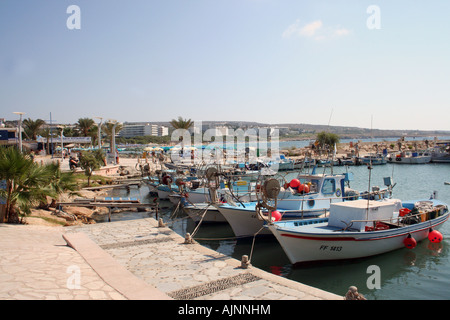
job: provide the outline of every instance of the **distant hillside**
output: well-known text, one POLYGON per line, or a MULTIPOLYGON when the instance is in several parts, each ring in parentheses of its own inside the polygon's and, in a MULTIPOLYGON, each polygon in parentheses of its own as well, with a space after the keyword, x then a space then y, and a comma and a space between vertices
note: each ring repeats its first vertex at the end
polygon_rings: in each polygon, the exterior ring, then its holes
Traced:
MULTIPOLYGON (((291 138, 306 138, 312 136, 321 131, 328 131, 339 135, 339 137, 343 139, 348 138, 376 138, 399 137, 405 136, 412 137, 423 137, 446 136, 450 136, 450 131, 446 131, 438 130, 434 131, 414 130, 385 130, 365 128, 340 126, 315 125, 309 124, 288 124, 290 123, 275 124, 241 121, 202 121, 202 125, 204 130, 218 126, 226 126, 235 129, 240 128, 244 129, 262 127, 274 127, 287 128, 293 131, 293 134, 287 134, 291 138)), ((156 124, 171 127, 170 122, 150 122, 156 124)))

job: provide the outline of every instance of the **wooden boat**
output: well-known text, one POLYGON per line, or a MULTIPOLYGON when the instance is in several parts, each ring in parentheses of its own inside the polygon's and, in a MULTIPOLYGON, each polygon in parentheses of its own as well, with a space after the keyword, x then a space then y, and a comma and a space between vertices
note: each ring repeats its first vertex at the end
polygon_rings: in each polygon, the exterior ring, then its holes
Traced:
POLYGON ((423 240, 429 235, 431 230, 438 230, 449 217, 448 205, 437 200, 404 202, 399 209, 399 203, 391 200, 383 201, 357 200, 357 201, 332 204, 330 208, 330 215, 326 218, 301 220, 281 221, 267 224, 266 226, 276 237, 292 264, 316 261, 350 259, 358 258, 376 255, 406 247, 414 247, 414 243, 423 240))

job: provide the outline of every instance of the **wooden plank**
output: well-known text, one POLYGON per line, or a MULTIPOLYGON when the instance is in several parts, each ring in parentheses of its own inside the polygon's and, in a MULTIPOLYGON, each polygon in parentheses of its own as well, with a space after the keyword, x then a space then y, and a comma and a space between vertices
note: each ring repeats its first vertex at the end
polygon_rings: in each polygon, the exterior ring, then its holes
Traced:
POLYGON ((102 207, 123 208, 137 208, 154 207, 158 206, 156 204, 148 203, 131 203, 121 202, 117 203, 105 202, 88 202, 90 203, 84 202, 60 202, 62 203, 57 203, 57 206, 68 206, 89 207, 102 207))
POLYGON ((128 183, 126 184, 122 184, 108 185, 93 187, 87 187, 82 189, 85 190, 91 190, 89 191, 96 190, 108 189, 121 188, 128 188, 132 186, 137 186, 141 184, 139 183, 128 183))

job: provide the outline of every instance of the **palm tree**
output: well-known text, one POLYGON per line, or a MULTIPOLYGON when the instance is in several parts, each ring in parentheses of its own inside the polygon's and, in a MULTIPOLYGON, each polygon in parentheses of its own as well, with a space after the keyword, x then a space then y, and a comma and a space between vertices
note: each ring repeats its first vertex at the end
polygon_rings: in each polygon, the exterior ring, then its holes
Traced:
MULTIPOLYGON (((180 115, 177 120, 173 119, 170 122, 170 123, 174 129, 180 129, 187 130, 192 127, 192 125, 195 123, 190 119, 183 119, 180 115)), ((184 153, 184 142, 183 135, 180 135, 179 140, 181 144, 182 153, 184 153)))
POLYGON ((183 119, 180 115, 177 120, 173 119, 170 122, 170 123, 174 129, 184 129, 189 130, 187 129, 191 128, 194 123, 191 119, 183 119))
POLYGON ((79 118, 77 124, 76 122, 76 127, 79 132, 80 132, 82 136, 87 137, 89 136, 92 129, 92 128, 95 124, 94 120, 90 118, 79 118))
POLYGON ((116 123, 111 122, 107 122, 102 125, 102 132, 104 132, 107 136, 109 140, 110 144, 112 140, 112 134, 114 125, 115 125, 115 129, 114 131, 116 135, 122 130, 123 126, 121 123, 115 122, 116 123))
POLYGON ((28 213, 32 204, 43 200, 47 196, 54 196, 56 192, 48 185, 53 173, 48 166, 42 166, 34 162, 30 157, 23 154, 15 147, 0 147, 0 180, 5 180, 6 184, 6 189, 0 190, 0 197, 4 198, 6 202, 6 206, 5 215, 0 222, 19 223, 19 215, 17 209, 24 213, 28 213))
POLYGON ((32 140, 36 140, 38 134, 41 129, 42 126, 46 123, 45 121, 41 119, 33 120, 30 118, 23 120, 22 124, 23 124, 24 129, 24 133, 27 138, 32 140))

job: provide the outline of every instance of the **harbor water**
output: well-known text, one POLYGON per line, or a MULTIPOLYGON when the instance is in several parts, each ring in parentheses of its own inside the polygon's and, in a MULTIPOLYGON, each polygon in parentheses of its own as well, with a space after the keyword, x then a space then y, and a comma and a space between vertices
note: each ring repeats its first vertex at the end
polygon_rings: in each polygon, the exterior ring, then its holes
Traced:
MULTIPOLYGON (((249 255, 253 266, 296 281, 343 296, 351 285, 358 287, 359 291, 369 300, 442 300, 450 298, 450 222, 446 222, 440 230, 445 239, 439 244, 432 244, 426 239, 421 242, 413 250, 405 248, 377 256, 347 261, 324 262, 301 266, 291 265, 283 250, 273 236, 244 239, 236 239, 230 227, 226 224, 201 224, 195 237, 198 242, 212 249, 240 260, 243 255, 249 255)), ((384 177, 392 177, 395 184, 392 198, 404 200, 427 199, 436 191, 438 199, 450 204, 450 185, 445 185, 444 181, 450 181, 450 164, 430 164, 420 165, 404 165, 390 164, 374 166, 371 171, 365 166, 333 167, 333 173, 353 172, 354 180, 350 183, 350 188, 362 191, 375 186, 383 187, 384 177)), ((183 236, 188 232, 192 232, 196 226, 192 221, 180 212, 173 218, 174 205, 167 201, 160 201, 161 217, 178 233, 183 236)), ((137 196, 144 202, 152 202, 155 198, 150 196, 146 185, 136 190, 131 190, 128 195, 124 190, 113 190, 115 196, 137 196)), ((123 213, 113 215, 111 220, 136 219, 147 217, 150 213, 123 213)), ((290 181, 297 173, 286 173, 286 180, 290 181)), ((316 173, 322 173, 324 169, 319 167, 316 173)), ((327 168, 325 172, 329 173, 331 169, 327 168)))

